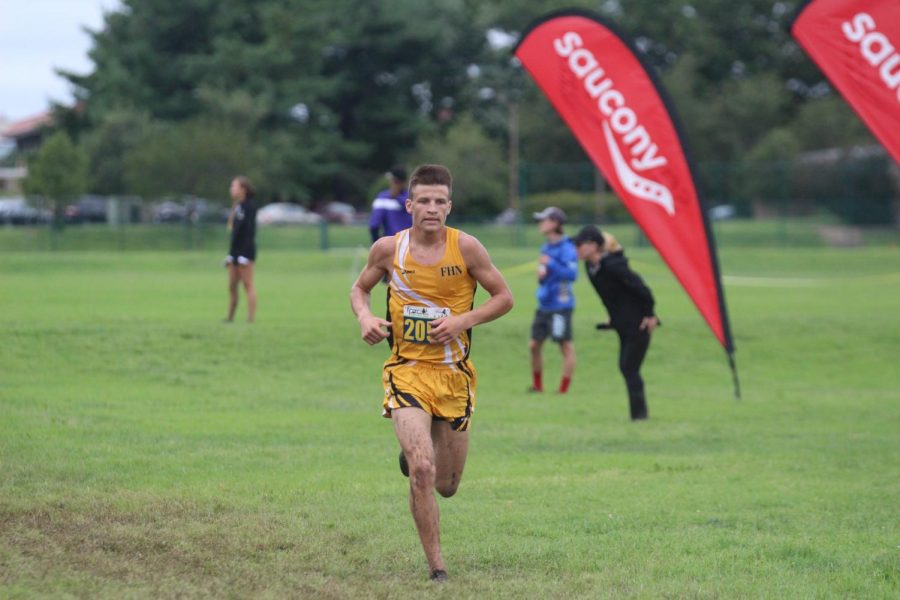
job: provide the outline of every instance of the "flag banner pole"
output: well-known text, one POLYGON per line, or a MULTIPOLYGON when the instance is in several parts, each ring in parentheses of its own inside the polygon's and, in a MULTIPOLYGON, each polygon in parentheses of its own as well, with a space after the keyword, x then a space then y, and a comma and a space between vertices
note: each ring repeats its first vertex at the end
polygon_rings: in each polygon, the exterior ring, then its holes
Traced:
POLYGON ((728 352, 728 359, 732 374, 733 378, 734 392, 736 400, 741 400, 741 393, 739 380, 737 368, 733 352, 728 352))

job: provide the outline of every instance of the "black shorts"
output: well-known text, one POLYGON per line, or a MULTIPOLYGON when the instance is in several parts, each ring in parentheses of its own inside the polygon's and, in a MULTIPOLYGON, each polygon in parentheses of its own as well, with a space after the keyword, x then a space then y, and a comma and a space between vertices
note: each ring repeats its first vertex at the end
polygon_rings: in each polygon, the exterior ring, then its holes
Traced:
POLYGON ((559 343, 572 340, 572 309, 564 309, 557 311, 547 311, 537 310, 532 324, 531 335, 531 339, 538 341, 543 341, 549 336, 554 342, 559 343))

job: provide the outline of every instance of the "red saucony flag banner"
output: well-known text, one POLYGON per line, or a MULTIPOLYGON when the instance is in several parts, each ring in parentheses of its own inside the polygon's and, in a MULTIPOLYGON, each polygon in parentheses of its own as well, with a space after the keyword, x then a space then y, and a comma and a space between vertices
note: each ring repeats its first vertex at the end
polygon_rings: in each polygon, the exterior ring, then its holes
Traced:
POLYGON ((896 162, 900 165, 900 0, 813 0, 801 9, 791 26, 792 35, 825 74, 890 153, 896 162))
POLYGON ((672 110, 663 96, 661 86, 639 57, 627 38, 601 17, 581 11, 563 11, 541 18, 526 31, 514 52, 570 128, 582 146, 678 279, 728 354, 733 368, 733 346, 719 274, 714 242, 672 110))

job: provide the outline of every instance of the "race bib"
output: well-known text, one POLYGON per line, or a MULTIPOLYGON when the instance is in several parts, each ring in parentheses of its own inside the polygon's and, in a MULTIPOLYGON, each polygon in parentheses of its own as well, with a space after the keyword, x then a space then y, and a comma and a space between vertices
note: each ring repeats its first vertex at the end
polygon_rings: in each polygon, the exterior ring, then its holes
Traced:
POLYGON ((451 312, 449 308, 443 307, 432 307, 409 305, 404 305, 403 310, 403 339, 407 342, 419 344, 428 344, 432 343, 429 336, 431 327, 430 322, 437 319, 450 316, 451 312))

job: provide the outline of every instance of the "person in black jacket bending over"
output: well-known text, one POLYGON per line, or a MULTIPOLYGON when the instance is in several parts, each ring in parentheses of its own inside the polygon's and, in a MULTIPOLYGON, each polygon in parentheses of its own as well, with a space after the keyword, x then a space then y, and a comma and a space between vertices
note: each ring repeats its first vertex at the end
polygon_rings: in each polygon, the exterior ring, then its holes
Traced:
POLYGON ((231 233, 230 251, 224 262, 229 274, 229 304, 226 322, 233 321, 238 301, 238 287, 242 282, 246 293, 248 306, 247 321, 254 322, 257 300, 253 280, 254 264, 256 257, 256 224, 257 208, 254 199, 255 190, 249 179, 244 176, 237 176, 231 181, 230 194, 232 198, 232 208, 228 220, 228 227, 231 233))
POLYGON ((648 348, 652 332, 660 323, 654 312, 654 299, 650 290, 639 276, 630 269, 622 248, 610 234, 601 231, 594 226, 589 225, 582 228, 573 240, 577 248, 578 258, 584 260, 588 277, 607 310, 610 318, 608 322, 596 325, 598 329, 614 329, 620 338, 619 368, 625 379, 629 398, 631 420, 648 419, 648 410, 640 368, 648 348))

